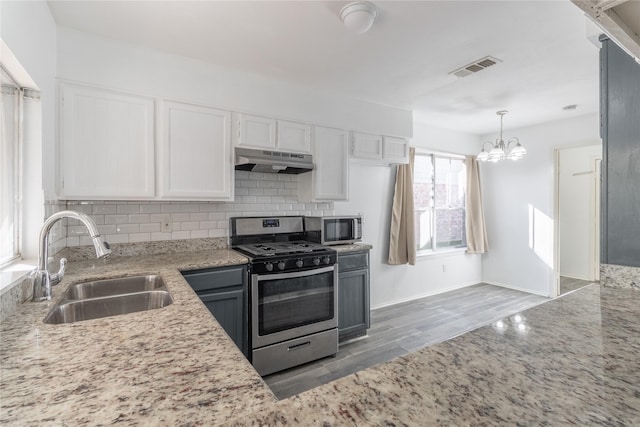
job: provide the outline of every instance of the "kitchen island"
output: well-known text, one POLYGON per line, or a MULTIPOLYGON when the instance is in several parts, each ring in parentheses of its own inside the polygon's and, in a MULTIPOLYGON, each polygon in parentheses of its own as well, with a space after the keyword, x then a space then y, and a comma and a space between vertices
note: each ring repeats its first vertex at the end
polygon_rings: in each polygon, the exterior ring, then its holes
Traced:
POLYGON ((503 320, 411 354, 367 369, 276 403, 268 413, 260 410, 235 421, 233 425, 342 425, 411 426, 576 425, 639 426, 640 419, 640 292, 630 289, 613 289, 594 284, 503 320))
POLYGON ((160 255, 127 257, 70 263, 68 275, 54 290, 54 299, 48 303, 24 303, 2 324, 0 425, 100 425, 118 422, 127 425, 512 425, 517 424, 640 425, 640 293, 633 290, 613 289, 592 285, 497 323, 338 380, 279 402, 183 279, 180 271, 246 263, 246 259, 233 251, 219 250, 160 255), (161 309, 62 325, 45 325, 41 320, 68 285, 89 279, 150 273, 163 275, 176 302, 161 309))

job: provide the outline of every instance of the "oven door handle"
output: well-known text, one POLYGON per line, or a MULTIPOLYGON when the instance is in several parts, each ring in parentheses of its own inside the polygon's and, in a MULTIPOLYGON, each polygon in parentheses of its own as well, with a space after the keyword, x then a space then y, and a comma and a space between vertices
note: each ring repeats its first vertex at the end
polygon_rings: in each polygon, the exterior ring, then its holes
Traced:
POLYGON ((291 272, 275 274, 257 274, 255 275, 258 281, 267 280, 273 280, 304 277, 330 272, 335 270, 335 265, 326 267, 313 269, 300 272, 291 272))

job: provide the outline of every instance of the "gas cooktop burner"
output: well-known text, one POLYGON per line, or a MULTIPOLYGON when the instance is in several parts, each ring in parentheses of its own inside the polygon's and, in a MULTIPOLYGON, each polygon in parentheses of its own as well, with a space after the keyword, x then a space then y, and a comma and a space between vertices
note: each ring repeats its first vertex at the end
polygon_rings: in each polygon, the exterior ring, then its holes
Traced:
POLYGON ((322 251, 327 251, 327 247, 320 244, 304 241, 296 241, 292 242, 277 242, 265 244, 261 243, 240 245, 235 248, 250 255, 259 256, 264 256, 283 255, 301 253, 310 253, 322 251))

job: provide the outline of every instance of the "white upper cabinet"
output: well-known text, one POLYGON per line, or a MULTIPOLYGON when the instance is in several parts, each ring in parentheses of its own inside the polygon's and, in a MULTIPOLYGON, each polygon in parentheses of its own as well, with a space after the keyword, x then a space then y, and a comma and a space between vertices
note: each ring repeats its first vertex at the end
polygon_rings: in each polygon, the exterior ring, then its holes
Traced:
POLYGON ((82 85, 62 83, 60 87, 61 121, 59 140, 59 181, 60 197, 67 199, 148 199, 154 197, 154 99, 110 91, 82 85))
POLYGON ((409 160, 409 141, 405 139, 401 138, 353 132, 352 139, 351 156, 355 159, 369 160, 383 164, 406 164, 409 160))
POLYGON ((352 141, 352 156, 355 158, 373 160, 382 160, 383 156, 383 149, 382 136, 378 135, 374 135, 356 132, 353 132, 352 141))
POLYGON ((409 141, 402 138, 383 136, 383 156, 384 160, 394 164, 409 164, 409 141))
POLYGON ((238 124, 236 146, 255 148, 263 148, 272 150, 276 148, 276 120, 259 116, 243 114, 237 114, 238 124))
POLYGON ((349 173, 348 150, 349 145, 348 132, 344 130, 314 126, 312 134, 312 145, 314 169, 311 173, 304 173, 299 175, 299 200, 304 201, 341 201, 348 200, 349 173))
POLYGON ((235 146, 250 148, 266 149, 300 153, 311 153, 311 148, 310 144, 311 136, 311 126, 301 123, 279 120, 265 117, 243 114, 235 114, 236 135, 235 146))
POLYGON ((311 126, 305 124, 279 120, 277 122, 277 143, 276 145, 278 150, 290 152, 311 153, 311 126))
POLYGON ((160 180, 160 196, 164 199, 202 200, 233 200, 234 179, 230 128, 231 122, 231 112, 177 102, 163 102, 161 109, 162 142, 160 148, 161 167, 158 175, 160 180))

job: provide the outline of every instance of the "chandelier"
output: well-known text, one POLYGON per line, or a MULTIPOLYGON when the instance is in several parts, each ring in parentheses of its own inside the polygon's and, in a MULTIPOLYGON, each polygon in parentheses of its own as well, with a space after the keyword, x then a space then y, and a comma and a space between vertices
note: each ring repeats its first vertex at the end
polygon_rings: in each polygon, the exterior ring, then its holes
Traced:
POLYGON ((483 162, 497 162, 505 159, 514 160, 518 160, 524 157, 527 152, 525 148, 519 142, 518 138, 514 137, 510 138, 507 143, 504 142, 503 137, 503 116, 509 112, 506 110, 502 110, 495 113, 500 116, 500 134, 498 139, 493 143, 489 141, 483 143, 481 152, 477 156, 477 160, 483 162), (486 144, 490 144, 491 147, 489 151, 485 151, 486 144))

